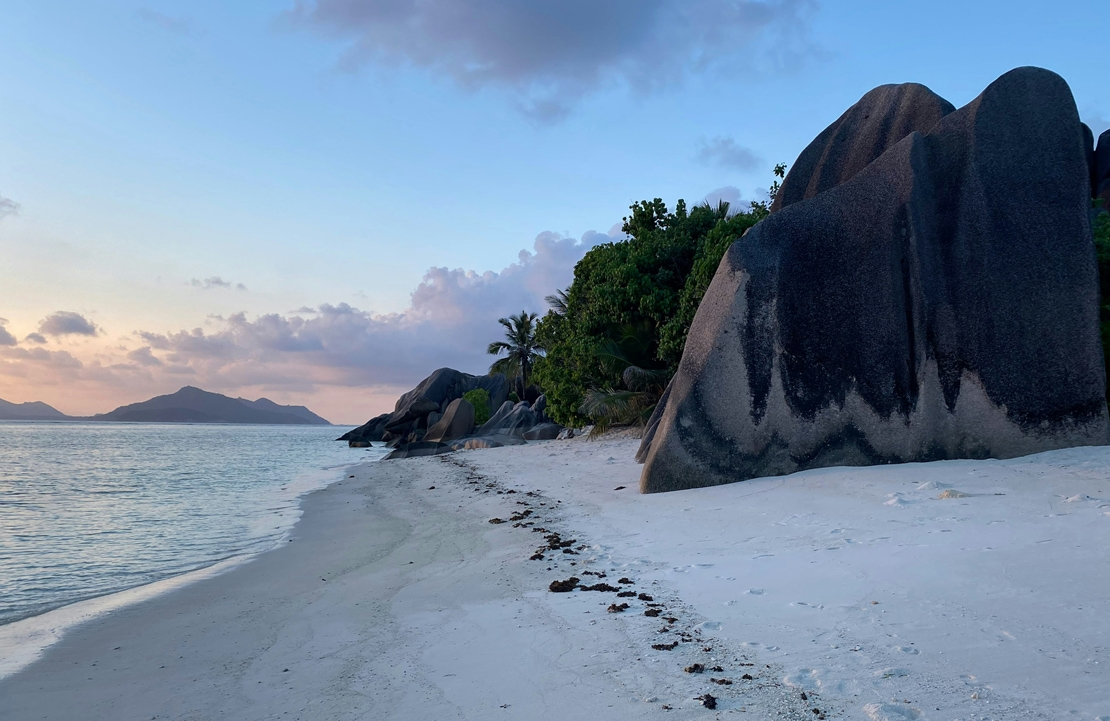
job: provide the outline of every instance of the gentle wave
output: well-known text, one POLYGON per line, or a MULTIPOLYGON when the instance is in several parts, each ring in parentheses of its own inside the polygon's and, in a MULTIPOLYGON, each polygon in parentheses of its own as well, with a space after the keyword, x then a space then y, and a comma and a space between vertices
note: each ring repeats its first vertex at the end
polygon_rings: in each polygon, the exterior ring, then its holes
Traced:
POLYGON ((0 624, 8 624, 86 599, 154 583, 219 564, 234 556, 254 554, 277 545, 300 515, 299 498, 334 481, 348 464, 381 457, 381 449, 351 449, 333 440, 342 431, 336 427, 148 424, 109 424, 0 422, 0 624))

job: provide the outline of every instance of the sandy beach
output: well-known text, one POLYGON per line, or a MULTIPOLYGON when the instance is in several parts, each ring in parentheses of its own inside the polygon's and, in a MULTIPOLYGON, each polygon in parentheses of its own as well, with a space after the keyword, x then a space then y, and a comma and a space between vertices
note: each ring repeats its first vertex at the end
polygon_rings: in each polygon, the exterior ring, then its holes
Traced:
POLYGON ((588 719, 688 718, 1009 719, 1110 718, 1110 624, 1105 623, 1105 599, 1110 597, 1110 448, 1084 448, 1007 461, 965 461, 815 471, 694 491, 646 496, 636 493, 635 440, 577 439, 357 466, 346 479, 309 496, 289 544, 228 572, 108 614, 70 631, 33 664, 0 682, 0 719, 588 719), (575 577, 579 582, 571 593, 551 593, 550 583, 575 577))

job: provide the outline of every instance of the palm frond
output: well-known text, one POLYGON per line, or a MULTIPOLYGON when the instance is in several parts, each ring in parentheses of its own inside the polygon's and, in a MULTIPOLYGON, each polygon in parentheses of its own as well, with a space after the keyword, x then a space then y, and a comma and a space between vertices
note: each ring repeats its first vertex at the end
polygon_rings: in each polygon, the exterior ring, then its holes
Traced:
POLYGON ((665 370, 646 369, 633 365, 628 365, 622 373, 622 380, 626 388, 631 391, 642 392, 650 391, 660 395, 669 380, 669 372, 665 370))
POLYGON ((564 316, 567 312, 569 299, 566 290, 559 289, 554 295, 545 296, 545 301, 556 314, 564 316))

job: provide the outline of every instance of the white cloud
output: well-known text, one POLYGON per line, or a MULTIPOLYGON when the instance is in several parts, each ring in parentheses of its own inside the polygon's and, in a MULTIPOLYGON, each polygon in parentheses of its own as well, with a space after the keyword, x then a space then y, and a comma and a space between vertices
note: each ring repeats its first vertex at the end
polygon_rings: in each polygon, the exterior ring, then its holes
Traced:
POLYGON ((709 166, 738 171, 748 171, 757 169, 763 164, 763 160, 751 150, 740 145, 731 137, 720 136, 707 140, 703 138, 698 140, 695 158, 699 163, 709 166))
POLYGON ((246 286, 242 283, 236 283, 226 280, 219 276, 213 276, 202 280, 196 278, 190 279, 190 285, 199 288, 206 290, 217 289, 226 289, 247 290, 246 286))

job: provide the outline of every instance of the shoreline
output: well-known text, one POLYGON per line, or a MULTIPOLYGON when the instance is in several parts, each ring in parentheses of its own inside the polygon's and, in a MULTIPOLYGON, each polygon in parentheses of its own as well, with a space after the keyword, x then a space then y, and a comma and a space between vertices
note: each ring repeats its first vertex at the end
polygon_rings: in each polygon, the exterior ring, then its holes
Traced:
POLYGON ((210 564, 137 585, 67 602, 0 625, 0 681, 12 676, 36 661, 52 646, 81 626, 106 615, 198 582, 226 573, 252 561, 259 556, 282 548, 303 516, 305 498, 345 478, 350 469, 362 463, 371 463, 376 461, 360 460, 336 466, 318 469, 288 482, 288 486, 302 487, 295 499, 292 521, 267 547, 248 551, 239 550, 210 564), (326 476, 331 479, 319 485, 326 476))
POLYGON ((82 625, 22 672, 0 682, 15 718, 465 719, 658 718, 714 718, 698 699, 712 693, 718 714, 756 714, 759 718, 964 719, 983 714, 1000 719, 1110 716, 1100 692, 1110 680, 1110 631, 1100 619, 1101 599, 1110 595, 1110 578, 1089 570, 1105 566, 1110 545, 1110 448, 1075 449, 1010 460, 826 469, 687 492, 644 496, 635 492, 634 440, 576 439, 356 466, 349 477, 305 497, 292 542, 243 566, 82 625), (550 593, 549 583, 578 577, 574 592, 550 593))

